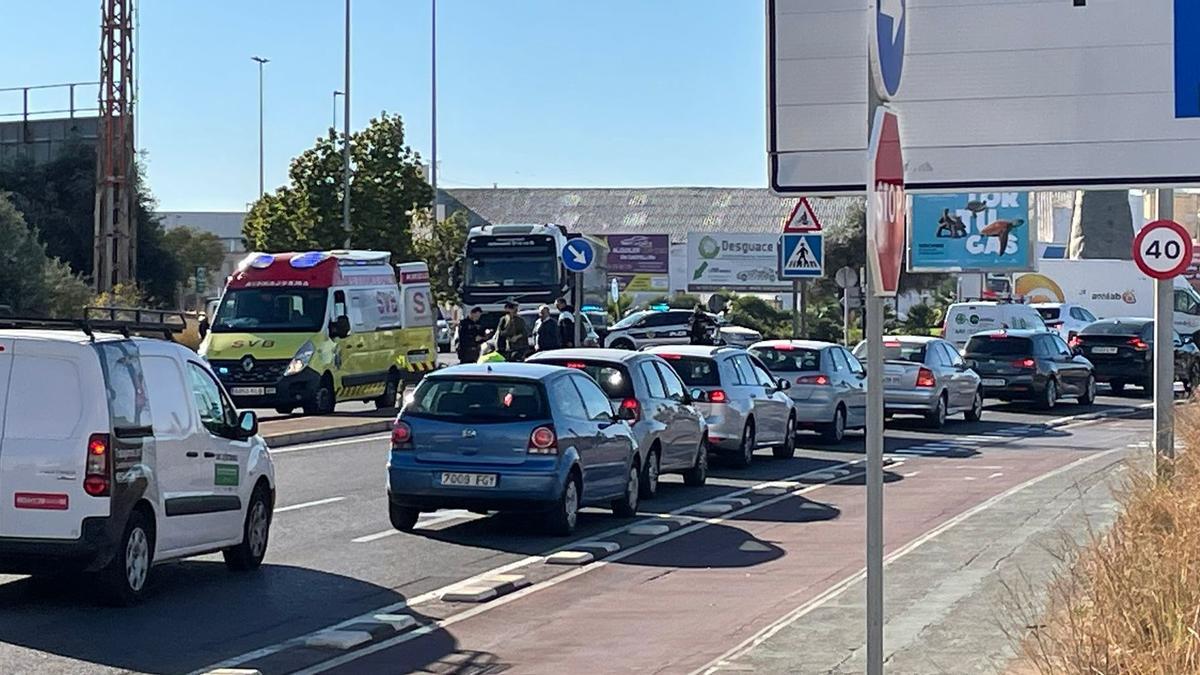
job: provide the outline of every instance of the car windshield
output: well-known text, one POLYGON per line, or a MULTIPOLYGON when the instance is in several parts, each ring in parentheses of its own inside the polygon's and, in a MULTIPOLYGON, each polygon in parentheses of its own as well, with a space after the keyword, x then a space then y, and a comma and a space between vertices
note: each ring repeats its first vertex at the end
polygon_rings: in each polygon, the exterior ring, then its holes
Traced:
POLYGON ((816 349, 793 347, 790 344, 772 347, 755 347, 749 350, 765 364, 771 372, 807 372, 820 370, 820 350, 816 349))
POLYGON ((227 291, 221 301, 212 325, 212 332, 315 332, 321 330, 325 322, 327 289, 293 288, 244 288, 227 291))
POLYGON ((1020 337, 982 335, 971 337, 964 352, 966 357, 1013 356, 1032 355, 1032 346, 1030 338, 1020 337))
POLYGON ((486 287, 507 287, 530 286, 552 284, 557 281, 559 264, 557 257, 543 252, 532 252, 524 253, 506 252, 502 255, 494 253, 473 255, 469 257, 466 269, 466 282, 467 286, 486 287))
POLYGON ((541 419, 549 417, 541 385, 535 382, 494 378, 441 378, 425 378, 402 413, 407 416, 454 421, 468 421, 473 424, 482 423, 499 423, 541 419))
POLYGON ((1139 335, 1144 328, 1149 325, 1153 325, 1152 322, 1140 321, 1130 321, 1113 320, 1109 321, 1102 321, 1091 324, 1087 326, 1080 331, 1080 335, 1119 335, 1123 336, 1134 335, 1139 335))
POLYGON ((629 315, 612 325, 611 328, 616 330, 628 328, 637 324, 640 320, 653 313, 649 311, 640 311, 629 315))
POLYGON ((1060 307, 1038 307, 1036 310, 1044 321, 1050 321, 1059 319, 1061 312, 1060 307))
POLYGON ((659 354, 666 360, 685 383, 690 387, 720 386, 720 380, 718 366, 714 360, 706 358, 663 354, 659 354))
POLYGON ((546 360, 538 359, 538 363, 548 363, 580 370, 586 373, 599 384, 601 388, 610 399, 621 399, 634 396, 627 369, 622 365, 591 360, 565 359, 546 360))

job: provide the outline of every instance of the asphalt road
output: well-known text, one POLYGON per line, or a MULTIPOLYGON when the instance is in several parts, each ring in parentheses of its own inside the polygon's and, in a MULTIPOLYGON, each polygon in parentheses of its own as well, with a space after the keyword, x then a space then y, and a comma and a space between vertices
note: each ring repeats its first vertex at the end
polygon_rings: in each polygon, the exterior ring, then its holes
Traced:
MULTIPOLYGON (((86 581, 44 581, 0 576, 0 671, 9 672, 93 673, 106 671, 186 673, 220 662, 253 661, 238 657, 286 641, 559 547, 565 541, 540 534, 521 516, 479 516, 462 512, 425 514, 415 534, 397 534, 388 523, 384 488, 387 445, 383 434, 276 450, 278 502, 266 564, 257 574, 230 574, 216 555, 159 567, 153 596, 141 606, 122 610, 100 609, 89 602, 86 581)), ((688 583, 722 583, 756 598, 776 591, 752 580, 748 570, 769 570, 795 545, 822 557, 821 577, 805 588, 814 593, 861 562, 861 472, 847 463, 862 460, 862 434, 852 434, 840 446, 821 446, 805 438, 794 460, 774 460, 763 450, 748 470, 716 465, 705 488, 685 488, 677 476, 665 476, 659 498, 643 504, 642 515, 666 513, 767 482, 809 474, 801 482, 838 484, 804 498, 813 504, 798 512, 794 504, 768 506, 736 526, 714 525, 641 552, 629 562, 604 568, 634 585, 677 569, 716 569, 724 574, 688 578, 688 583)), ((1047 425, 1064 423, 1064 415, 1133 413, 1146 399, 1102 397, 1090 408, 1066 403, 1046 414, 1013 404, 991 404, 980 423, 950 422, 943 431, 931 432, 901 417, 889 426, 884 451, 899 464, 887 470, 889 496, 907 484, 929 486, 903 506, 904 522, 923 524, 982 499, 1012 481, 1054 469, 1072 450, 1075 431, 1047 425), (978 485, 905 476, 915 470, 932 479, 939 462, 984 460, 1003 469, 982 473, 978 485), (996 449, 1017 441, 1027 444, 1020 456, 1000 458, 996 449), (1005 474, 1004 480, 982 478, 990 473, 1005 474)), ((399 646, 341 665, 339 672, 404 672, 452 657, 482 653, 529 673, 539 639, 563 612, 563 598, 547 591, 504 607, 493 619, 462 623, 453 636, 441 629, 422 637, 419 645, 399 646)), ((652 614, 673 591, 668 584, 649 599, 627 592, 607 596, 599 574, 555 586, 600 597, 601 608, 579 628, 601 633, 623 623, 622 611, 652 614)), ((585 539, 633 522, 591 508, 583 513, 576 539, 585 539)), ((712 637, 732 629, 727 622, 707 622, 708 632, 677 635, 675 640, 705 645, 700 655, 734 646, 712 637)), ((661 653, 621 644, 622 662, 637 672, 661 653)), ((773 619, 782 606, 740 617, 733 602, 734 629, 773 619)), ((579 659, 557 662, 558 672, 573 672, 598 654, 577 648, 579 659)), ((920 528, 898 526, 887 542, 896 547, 920 528)), ((636 641, 638 623, 620 634, 636 641)), ((279 664, 263 672, 286 672, 295 668, 279 664)), ((554 638, 569 652, 573 647, 557 632, 554 638)), ((704 665, 698 655, 687 667, 704 665)), ((409 612, 422 619, 420 604, 409 612)))

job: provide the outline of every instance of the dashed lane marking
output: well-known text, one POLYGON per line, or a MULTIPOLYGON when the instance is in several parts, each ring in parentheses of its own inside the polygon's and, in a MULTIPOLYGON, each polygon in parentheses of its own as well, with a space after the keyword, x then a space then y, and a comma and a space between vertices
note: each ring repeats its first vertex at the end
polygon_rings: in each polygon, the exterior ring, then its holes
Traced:
POLYGON ((340 502, 346 498, 342 496, 338 496, 291 505, 274 509, 274 513, 277 514, 306 508, 340 502))

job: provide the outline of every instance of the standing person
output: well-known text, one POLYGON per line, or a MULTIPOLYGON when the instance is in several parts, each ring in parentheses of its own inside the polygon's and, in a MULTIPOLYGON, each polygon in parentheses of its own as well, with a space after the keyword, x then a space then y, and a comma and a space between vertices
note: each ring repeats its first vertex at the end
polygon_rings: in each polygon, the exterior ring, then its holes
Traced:
POLYGON ((460 363, 474 363, 479 359, 481 346, 486 338, 485 332, 479 322, 482 312, 481 307, 473 307, 459 323, 457 329, 457 353, 460 363))
POLYGON ((535 323, 533 331, 534 345, 534 351, 541 352, 557 349, 561 346, 560 335, 560 323, 551 317, 551 308, 547 305, 542 305, 539 309, 539 317, 535 323))
POLYGON ((560 297, 555 301, 555 305, 559 313, 558 319, 559 335, 559 345, 563 348, 570 348, 575 346, 575 327, 574 308, 569 304, 565 298, 560 297))
POLYGON ((519 315, 517 303, 510 301, 505 303, 505 315, 500 320, 496 333, 496 349, 509 361, 522 361, 529 351, 529 333, 524 321, 519 315))
POLYGON ((706 313, 701 305, 695 305, 693 314, 689 322, 689 342, 693 345, 711 345, 713 342, 710 332, 712 328, 716 326, 716 322, 706 313))

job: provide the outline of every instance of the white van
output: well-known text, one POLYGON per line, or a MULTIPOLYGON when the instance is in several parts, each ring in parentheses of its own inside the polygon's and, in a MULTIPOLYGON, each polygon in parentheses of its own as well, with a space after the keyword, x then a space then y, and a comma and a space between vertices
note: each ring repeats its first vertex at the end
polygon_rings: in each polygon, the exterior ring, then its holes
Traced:
POLYGON ((1025 304, 989 301, 972 302, 954 303, 948 307, 942 328, 943 337, 961 350, 971 336, 978 332, 1002 329, 1027 330, 1048 330, 1038 310, 1025 304))
POLYGON ((129 330, 146 330, 146 314, 168 315, 138 311, 138 320, 124 323, 125 335, 96 332, 117 327, 117 321, 70 322, 0 319, 0 573, 51 574, 65 571, 96 572, 102 597, 113 604, 130 604, 144 596, 153 564, 221 550, 230 569, 257 569, 265 554, 275 497, 274 467, 252 411, 239 414, 209 367, 194 352, 167 340, 127 337, 129 330))

